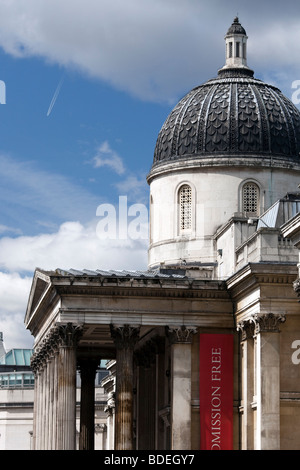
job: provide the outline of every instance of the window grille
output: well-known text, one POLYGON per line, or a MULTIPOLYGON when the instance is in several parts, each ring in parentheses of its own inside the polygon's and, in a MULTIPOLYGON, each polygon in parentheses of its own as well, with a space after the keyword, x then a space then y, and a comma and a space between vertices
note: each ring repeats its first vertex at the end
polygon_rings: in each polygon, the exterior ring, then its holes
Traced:
POLYGON ((180 188, 179 195, 180 217, 180 230, 190 230, 192 227, 192 193, 191 188, 189 185, 185 185, 180 188))
POLYGON ((258 186, 254 183, 248 183, 244 185, 243 190, 242 200, 243 206, 243 212, 245 212, 248 214, 254 215, 258 215, 259 209, 259 190, 258 186))
POLYGON ((232 56, 232 46, 233 46, 232 42, 229 42, 229 58, 233 57, 232 56))
POLYGON ((240 57, 240 44, 238 41, 236 44, 236 57, 240 57))

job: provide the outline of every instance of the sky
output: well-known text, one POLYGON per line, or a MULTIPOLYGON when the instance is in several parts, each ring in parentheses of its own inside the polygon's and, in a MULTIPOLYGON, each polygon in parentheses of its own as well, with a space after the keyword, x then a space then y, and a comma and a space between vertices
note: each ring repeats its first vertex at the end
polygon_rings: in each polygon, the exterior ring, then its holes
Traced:
POLYGON ((293 1, 195 0, 57 0, 0 0, 0 325, 6 349, 33 347, 34 339, 23 325, 34 269, 147 269, 147 218, 149 187, 145 179, 151 168, 156 139, 162 124, 179 99, 196 86, 215 76, 225 62, 225 34, 237 14, 248 35, 248 64, 255 72, 255 77, 275 85, 300 108, 300 4, 293 1))

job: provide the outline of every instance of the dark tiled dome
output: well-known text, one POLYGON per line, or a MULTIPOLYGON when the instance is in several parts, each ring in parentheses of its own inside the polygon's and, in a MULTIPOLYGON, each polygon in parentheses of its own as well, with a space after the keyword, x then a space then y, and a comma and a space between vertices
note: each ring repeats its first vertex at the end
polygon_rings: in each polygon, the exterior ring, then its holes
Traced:
POLYGON ((257 156, 271 156, 292 160, 299 160, 300 144, 300 113, 293 103, 276 88, 250 76, 247 71, 221 70, 218 78, 211 80, 191 90, 175 107, 166 120, 158 136, 154 156, 154 164, 170 160, 212 156, 246 156, 250 154, 257 156))
MULTIPOLYGON (((270 162, 271 157, 295 162, 299 162, 300 142, 300 111, 277 88, 254 78, 254 72, 247 66, 247 38, 245 30, 241 25, 237 17, 233 22, 226 34, 225 65, 219 70, 217 78, 208 81, 190 91, 175 107, 166 120, 158 136, 154 156, 154 165, 162 162, 192 158, 211 157, 240 157, 236 161, 240 161, 241 157, 254 156, 259 158, 268 157, 266 161, 270 162)), ((230 158, 230 162, 234 162, 234 158, 230 158)))
POLYGON ((245 36, 246 32, 245 29, 242 27, 239 21, 238 17, 235 17, 233 22, 229 29, 228 28, 227 35, 238 34, 244 34, 245 36))

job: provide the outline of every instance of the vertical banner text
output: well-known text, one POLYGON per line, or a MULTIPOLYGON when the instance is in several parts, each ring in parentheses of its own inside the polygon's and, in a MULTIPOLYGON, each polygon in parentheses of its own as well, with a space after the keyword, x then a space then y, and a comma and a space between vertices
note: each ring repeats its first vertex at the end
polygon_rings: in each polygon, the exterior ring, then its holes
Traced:
POLYGON ((200 424, 201 430, 200 434, 201 438, 200 446, 201 450, 231 450, 233 445, 233 335, 229 334, 200 334, 200 424))

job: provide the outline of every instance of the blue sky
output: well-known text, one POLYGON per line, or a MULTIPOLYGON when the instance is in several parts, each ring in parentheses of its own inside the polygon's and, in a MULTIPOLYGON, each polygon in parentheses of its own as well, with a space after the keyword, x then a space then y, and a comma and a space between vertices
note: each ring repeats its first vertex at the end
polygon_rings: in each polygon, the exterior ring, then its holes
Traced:
POLYGON ((292 83, 300 79, 299 49, 300 39, 300 6, 292 2, 220 0, 85 0, 0 0, 0 79, 6 84, 6 103, 0 105, 0 327, 3 332, 6 347, 32 347, 33 339, 25 329, 23 322, 34 268, 147 269, 147 239, 107 240, 97 237, 97 207, 105 202, 118 208, 119 196, 126 196, 128 204, 148 204, 148 188, 146 176, 151 167, 156 138, 165 119, 178 100, 192 88, 215 76, 224 63, 224 36, 236 13, 248 34, 248 65, 255 70, 255 77, 276 85, 291 99, 293 94, 292 83))

